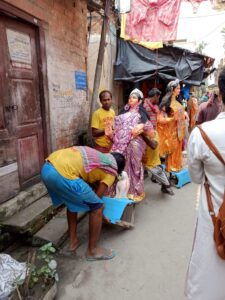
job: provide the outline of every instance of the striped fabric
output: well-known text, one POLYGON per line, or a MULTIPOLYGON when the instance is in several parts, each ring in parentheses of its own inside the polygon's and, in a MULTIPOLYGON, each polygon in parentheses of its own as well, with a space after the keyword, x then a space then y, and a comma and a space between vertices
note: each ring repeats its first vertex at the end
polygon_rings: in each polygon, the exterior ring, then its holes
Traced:
POLYGON ((73 147, 75 151, 76 150, 80 151, 83 160, 85 172, 89 173, 91 171, 96 168, 98 168, 106 172, 115 176, 117 176, 117 163, 114 157, 110 154, 108 154, 102 153, 92 148, 84 146, 76 146, 78 147, 73 147))
POLYGON ((145 105, 143 105, 147 112, 151 122, 152 123, 155 130, 156 130, 157 124, 157 114, 159 110, 157 105, 153 105, 148 99, 145 99, 144 104, 145 105))

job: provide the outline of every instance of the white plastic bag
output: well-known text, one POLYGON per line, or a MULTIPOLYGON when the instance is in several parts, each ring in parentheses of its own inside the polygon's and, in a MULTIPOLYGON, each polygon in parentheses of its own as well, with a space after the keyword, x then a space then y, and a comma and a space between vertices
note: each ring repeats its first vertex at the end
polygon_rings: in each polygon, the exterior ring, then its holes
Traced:
POLYGON ((16 282, 23 280, 25 280, 26 276, 26 269, 27 271, 26 263, 21 263, 12 258, 10 255, 6 254, 0 254, 0 300, 7 299, 8 296, 15 290, 16 286, 16 282))

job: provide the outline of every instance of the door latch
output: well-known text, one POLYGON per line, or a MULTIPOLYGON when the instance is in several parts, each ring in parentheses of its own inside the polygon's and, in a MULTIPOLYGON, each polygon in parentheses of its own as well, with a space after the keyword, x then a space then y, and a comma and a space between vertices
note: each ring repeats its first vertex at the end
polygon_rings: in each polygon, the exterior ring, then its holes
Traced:
POLYGON ((7 105, 9 106, 5 106, 5 109, 10 112, 13 111, 18 110, 18 105, 7 105))

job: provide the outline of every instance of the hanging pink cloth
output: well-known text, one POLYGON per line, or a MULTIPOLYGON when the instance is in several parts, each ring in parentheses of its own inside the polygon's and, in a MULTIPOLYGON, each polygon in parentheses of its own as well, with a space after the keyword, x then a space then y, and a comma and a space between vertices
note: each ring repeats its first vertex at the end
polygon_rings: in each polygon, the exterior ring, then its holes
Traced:
POLYGON ((125 33, 127 35, 132 39, 140 41, 149 41, 153 42, 158 41, 168 41, 176 39, 178 22, 180 10, 180 5, 182 0, 132 0, 132 8, 131 12, 127 14, 125 33))

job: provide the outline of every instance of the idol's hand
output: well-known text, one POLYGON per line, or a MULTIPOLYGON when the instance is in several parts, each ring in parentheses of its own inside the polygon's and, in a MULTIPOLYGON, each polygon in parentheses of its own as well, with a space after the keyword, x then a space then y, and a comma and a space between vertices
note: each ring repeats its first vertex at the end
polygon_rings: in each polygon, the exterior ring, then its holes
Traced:
POLYGON ((113 130, 111 126, 107 126, 105 129, 105 134, 108 138, 112 139, 113 135, 113 130))
POLYGON ((139 124, 135 126, 132 130, 132 137, 134 138, 141 134, 142 132, 143 134, 144 128, 144 124, 139 124))

